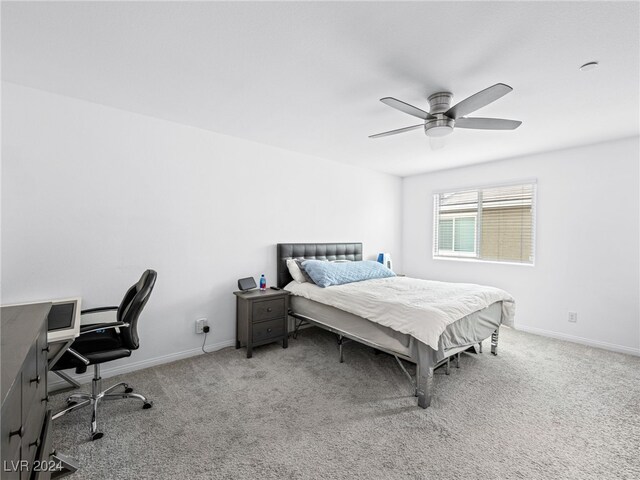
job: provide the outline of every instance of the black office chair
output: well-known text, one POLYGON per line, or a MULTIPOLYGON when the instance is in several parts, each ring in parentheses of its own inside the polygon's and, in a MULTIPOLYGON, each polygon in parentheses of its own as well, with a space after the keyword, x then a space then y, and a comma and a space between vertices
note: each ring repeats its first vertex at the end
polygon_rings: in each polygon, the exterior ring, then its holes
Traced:
POLYGON ((142 275, 139 281, 128 290, 119 306, 94 308, 81 311, 82 316, 110 311, 116 311, 116 322, 106 323, 97 323, 81 326, 80 335, 51 370, 76 369, 76 373, 84 373, 89 365, 94 365, 94 375, 91 393, 76 393, 67 398, 68 407, 53 415, 53 420, 72 411, 91 405, 93 409, 91 423, 91 440, 102 438, 103 433, 97 431, 97 411, 99 403, 103 399, 126 398, 135 398, 142 401, 144 410, 152 407, 152 402, 142 395, 135 393, 124 381, 102 391, 102 380, 100 376, 100 364, 130 356, 132 351, 139 348, 139 339, 137 331, 138 319, 155 285, 157 274, 154 270, 147 270, 142 275), (119 387, 123 388, 123 393, 112 393, 119 387))

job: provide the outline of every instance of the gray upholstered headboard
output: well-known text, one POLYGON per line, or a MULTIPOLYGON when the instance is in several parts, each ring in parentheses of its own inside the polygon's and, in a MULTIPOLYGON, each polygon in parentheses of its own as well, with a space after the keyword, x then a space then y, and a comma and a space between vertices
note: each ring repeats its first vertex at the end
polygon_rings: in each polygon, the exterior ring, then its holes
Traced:
POLYGON ((282 288, 293 280, 286 265, 286 259, 307 259, 330 260, 346 260, 357 261, 362 260, 362 243, 282 243, 277 245, 277 286, 282 288))

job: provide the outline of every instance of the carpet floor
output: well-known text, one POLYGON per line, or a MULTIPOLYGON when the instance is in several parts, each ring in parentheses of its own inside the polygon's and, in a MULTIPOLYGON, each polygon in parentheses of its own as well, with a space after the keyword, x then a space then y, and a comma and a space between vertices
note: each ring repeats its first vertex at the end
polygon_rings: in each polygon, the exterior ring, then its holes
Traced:
MULTIPOLYGON (((640 358, 615 353, 501 328, 499 356, 492 356, 485 341, 485 354, 463 354, 460 369, 453 368, 447 377, 441 368, 435 375, 435 392, 430 409, 419 409, 407 380, 391 356, 373 354, 371 349, 355 343, 345 344, 345 363, 339 364, 335 336, 315 328, 304 330, 285 350, 276 344, 256 348, 250 361, 243 350, 230 348, 104 380, 104 387, 123 380, 154 401, 154 408, 142 411, 140 402, 133 400, 104 401, 99 412, 99 428, 106 435, 95 442, 88 441, 90 410, 80 409, 54 422, 54 447, 78 460, 81 468, 71 479, 107 479, 327 478, 504 479, 640 479, 640 358)), ((65 395, 53 395, 53 409, 63 407, 65 395)))

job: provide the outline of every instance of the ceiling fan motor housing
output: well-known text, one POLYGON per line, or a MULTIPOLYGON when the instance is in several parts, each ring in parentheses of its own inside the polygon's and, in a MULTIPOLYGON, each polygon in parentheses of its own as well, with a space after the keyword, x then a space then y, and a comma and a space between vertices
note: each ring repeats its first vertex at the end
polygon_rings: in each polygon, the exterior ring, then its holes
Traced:
POLYGON ((440 113, 443 113, 449 110, 453 94, 449 92, 439 92, 429 96, 428 101, 430 105, 430 113, 433 115, 440 113))
POLYGON ((453 131, 455 121, 443 113, 449 110, 453 94, 449 92, 439 92, 429 96, 428 101, 430 105, 430 114, 437 118, 427 120, 425 124, 425 134, 431 137, 442 137, 451 134, 453 131))

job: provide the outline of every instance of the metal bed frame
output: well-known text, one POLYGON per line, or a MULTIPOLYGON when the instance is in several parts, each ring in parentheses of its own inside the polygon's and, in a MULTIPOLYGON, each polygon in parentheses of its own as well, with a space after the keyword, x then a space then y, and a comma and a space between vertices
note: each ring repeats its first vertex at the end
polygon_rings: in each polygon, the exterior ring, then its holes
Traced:
MULTIPOLYGON (((295 324, 294 337, 304 322, 324 329, 337 335, 340 354, 340 362, 344 362, 343 346, 345 338, 358 342, 393 356, 412 385, 414 394, 418 399, 418 406, 425 408, 430 407, 433 391, 433 380, 434 370, 445 365, 445 372, 448 376, 450 369, 450 360, 453 356, 458 369, 460 353, 469 349, 469 345, 449 349, 442 358, 438 358, 438 352, 414 338, 414 351, 412 356, 393 351, 370 340, 301 314, 291 311, 288 315, 301 322, 295 324), (401 359, 416 364, 416 374, 414 379, 402 364, 401 359)), ((277 244, 277 286, 283 289, 292 279, 286 265, 286 259, 350 260, 354 261, 362 260, 362 243, 287 243, 277 244)), ((497 356, 498 338, 498 328, 491 334, 491 353, 497 356)), ((478 353, 482 353, 482 340, 478 341, 477 346, 471 346, 478 353)))
MULTIPOLYGON (((417 363, 412 358, 404 354, 390 350, 374 342, 364 338, 337 328, 315 319, 298 313, 290 312, 289 316, 299 321, 296 325, 293 335, 296 339, 298 330, 302 325, 307 324, 321 328, 337 335, 337 343, 339 351, 339 362, 344 364, 344 352, 343 345, 350 341, 354 341, 370 347, 374 349, 374 353, 385 353, 394 357, 399 367, 407 378, 412 388, 414 396, 418 396, 418 388, 417 381, 419 364, 416 364, 416 375, 412 376, 406 369, 401 360, 404 360, 411 363, 417 363)), ((453 357, 455 361, 455 367, 459 369, 459 361, 461 350, 451 354, 434 365, 434 371, 441 367, 445 367, 445 374, 450 375, 450 361, 453 357)), ((465 350, 470 347, 464 347, 465 350)))

